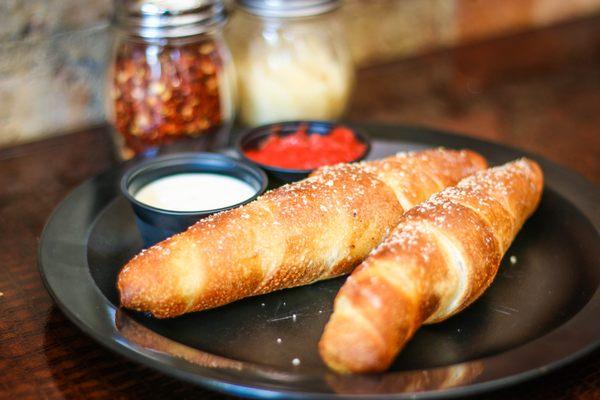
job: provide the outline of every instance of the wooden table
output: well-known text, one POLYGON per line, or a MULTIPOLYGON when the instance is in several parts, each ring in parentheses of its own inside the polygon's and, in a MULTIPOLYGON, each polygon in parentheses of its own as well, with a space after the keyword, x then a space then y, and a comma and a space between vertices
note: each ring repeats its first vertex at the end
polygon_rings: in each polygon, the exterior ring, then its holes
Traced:
MULTIPOLYGON (((516 146, 539 154, 578 171, 594 182, 600 182, 600 17, 571 24, 438 53, 364 70, 359 73, 356 94, 348 116, 353 119, 419 124, 454 130, 516 146)), ((31 144, 0 150, 0 320, 0 398, 37 398, 60 399, 95 398, 223 398, 217 394, 180 382, 128 361, 104 349, 82 333, 61 314, 43 288, 36 266, 36 253, 40 232, 51 211, 68 192, 84 180, 114 164, 106 128, 100 127, 31 144)), ((596 353, 537 380, 478 397, 482 399, 538 399, 559 398, 600 399, 600 353, 596 353)))

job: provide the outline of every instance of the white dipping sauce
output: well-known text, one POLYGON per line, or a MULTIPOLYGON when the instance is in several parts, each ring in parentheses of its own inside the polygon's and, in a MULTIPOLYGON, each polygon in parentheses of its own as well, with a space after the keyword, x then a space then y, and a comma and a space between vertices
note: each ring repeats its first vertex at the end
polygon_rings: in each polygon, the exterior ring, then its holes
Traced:
POLYGON ((237 178, 225 175, 210 173, 179 173, 158 179, 142 187, 134 196, 136 200, 151 206, 162 209, 176 211, 200 211, 211 210, 231 206, 244 201, 255 195, 257 191, 249 184, 237 178))

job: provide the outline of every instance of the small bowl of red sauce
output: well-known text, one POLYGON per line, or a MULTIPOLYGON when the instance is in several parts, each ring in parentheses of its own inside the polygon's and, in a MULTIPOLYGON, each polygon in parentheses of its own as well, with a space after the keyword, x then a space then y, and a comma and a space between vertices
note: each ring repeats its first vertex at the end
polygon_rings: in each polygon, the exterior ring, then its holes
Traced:
POLYGON ((290 182, 302 179, 309 175, 313 170, 323 166, 343 163, 360 161, 367 157, 371 149, 369 138, 364 134, 345 125, 324 121, 292 121, 269 124, 251 129, 240 135, 237 141, 237 150, 244 158, 260 166, 271 177, 284 182, 290 182))

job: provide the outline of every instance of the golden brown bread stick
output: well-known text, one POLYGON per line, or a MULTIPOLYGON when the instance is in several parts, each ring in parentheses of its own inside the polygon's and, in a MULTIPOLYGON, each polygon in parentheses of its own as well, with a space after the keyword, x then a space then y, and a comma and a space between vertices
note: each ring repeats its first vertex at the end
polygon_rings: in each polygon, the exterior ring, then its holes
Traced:
POLYGON ((403 206, 410 207, 466 176, 487 166, 485 160, 474 152, 437 149, 411 153, 402 153, 384 160, 322 168, 309 178, 271 191, 247 205, 203 219, 183 233, 174 236, 144 251, 130 261, 120 272, 117 284, 123 306, 164 318, 215 307, 246 297, 310 283, 350 272, 395 226, 404 210, 403 206))
POLYGON ((543 188, 543 177, 539 166, 533 161, 522 159, 502 166, 482 171, 439 193, 405 213, 392 233, 349 277, 336 297, 333 311, 319 344, 320 354, 329 367, 339 372, 377 372, 387 369, 400 350, 422 324, 441 321, 460 311, 476 300, 491 283, 496 273, 503 255, 525 221, 538 206, 543 188))

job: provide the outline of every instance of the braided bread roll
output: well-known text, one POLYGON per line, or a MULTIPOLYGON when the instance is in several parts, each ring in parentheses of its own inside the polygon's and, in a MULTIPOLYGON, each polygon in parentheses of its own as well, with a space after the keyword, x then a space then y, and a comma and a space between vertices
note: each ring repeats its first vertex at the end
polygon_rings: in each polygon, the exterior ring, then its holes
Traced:
POLYGON ((503 256, 526 219, 531 215, 539 203, 543 186, 543 177, 539 166, 533 161, 524 159, 480 172, 433 196, 429 200, 405 213, 392 233, 349 277, 336 297, 332 314, 319 343, 320 354, 328 366, 336 371, 357 373, 381 371, 387 369, 401 349, 422 324, 442 321, 460 311, 477 299, 492 282, 503 256))
POLYGON ((473 152, 438 149, 412 153, 404 153, 378 161, 340 165, 318 170, 309 178, 271 191, 249 204, 202 219, 183 233, 174 236, 140 253, 121 270, 117 283, 122 306, 151 313, 156 317, 165 318, 220 306, 243 298, 310 283, 347 273, 367 256, 396 225, 405 210, 468 175, 486 167, 485 159, 473 152))

